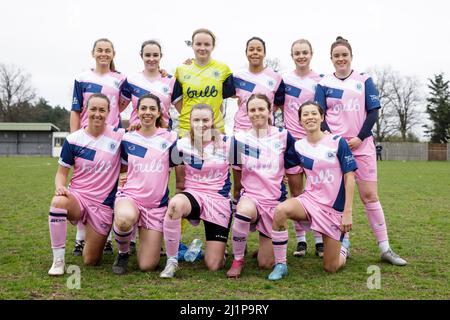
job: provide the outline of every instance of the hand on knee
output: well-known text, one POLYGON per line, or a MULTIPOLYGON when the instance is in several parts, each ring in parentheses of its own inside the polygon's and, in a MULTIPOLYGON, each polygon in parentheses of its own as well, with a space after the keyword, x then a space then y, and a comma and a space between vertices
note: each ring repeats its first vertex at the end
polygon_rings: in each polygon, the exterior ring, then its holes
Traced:
POLYGON ((67 209, 66 206, 67 198, 63 196, 54 196, 51 201, 51 202, 50 206, 56 208, 63 209, 67 209))

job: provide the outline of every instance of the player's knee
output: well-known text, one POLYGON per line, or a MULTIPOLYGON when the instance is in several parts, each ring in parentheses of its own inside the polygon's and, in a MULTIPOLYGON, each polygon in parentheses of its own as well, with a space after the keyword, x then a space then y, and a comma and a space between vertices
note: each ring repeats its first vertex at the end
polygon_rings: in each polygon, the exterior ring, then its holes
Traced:
POLYGON ((363 203, 365 204, 379 201, 378 196, 376 191, 369 190, 365 191, 361 191, 360 189, 360 196, 363 203))
POLYGON ((182 213, 183 209, 182 206, 183 204, 175 198, 173 198, 169 203, 166 216, 165 215, 165 219, 169 219, 174 220, 180 219, 182 217, 182 213))
POLYGON ((216 271, 220 270, 223 266, 224 265, 224 261, 223 258, 219 259, 209 258, 205 258, 205 264, 209 271, 216 271))
POLYGON ((258 260, 258 264, 259 268, 264 269, 272 269, 272 268, 274 265, 275 261, 273 259, 269 259, 259 258, 258 260))
POLYGON ((159 265, 159 260, 152 260, 148 261, 138 261, 138 265, 140 270, 143 272, 154 271, 159 265))
POLYGON ((279 205, 275 208, 274 215, 274 220, 273 220, 276 225, 283 225, 287 219, 288 216, 285 208, 283 205, 279 205))
POLYGON ((101 258, 101 257, 96 256, 87 254, 83 254, 83 261, 85 265, 90 266, 95 266, 99 265, 101 258))
POLYGON ((117 229, 121 232, 126 232, 128 231, 133 227, 131 219, 125 215, 117 215, 114 219, 114 224, 117 229))
POLYGON ((67 209, 67 198, 63 196, 54 196, 51 201, 51 206, 56 208, 63 209, 67 209))
POLYGON ((339 269, 339 264, 337 263, 324 263, 323 268, 327 273, 336 273, 339 269))

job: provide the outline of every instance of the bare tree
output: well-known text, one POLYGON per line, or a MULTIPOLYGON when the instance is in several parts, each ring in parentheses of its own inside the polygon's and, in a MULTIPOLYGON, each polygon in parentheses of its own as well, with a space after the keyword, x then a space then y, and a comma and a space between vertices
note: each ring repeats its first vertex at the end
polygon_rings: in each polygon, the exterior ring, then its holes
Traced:
POLYGON ((379 92, 380 101, 381 107, 379 111, 379 115, 373 129, 375 137, 377 141, 383 141, 396 134, 398 127, 398 123, 394 108, 391 102, 392 86, 393 76, 394 72, 388 65, 383 67, 372 67, 367 70, 368 74, 371 75, 379 92))
POLYGON ((0 64, 0 121, 14 121, 14 113, 22 106, 31 104, 36 97, 36 93, 30 82, 30 75, 25 73, 19 68, 13 65, 0 64))
POLYGON ((413 127, 421 123, 421 117, 422 113, 419 109, 420 104, 422 103, 421 86, 420 82, 415 78, 408 76, 404 76, 393 70, 388 66, 383 67, 373 67, 368 70, 369 74, 373 76, 373 78, 379 92, 381 107, 378 120, 374 127, 375 135, 378 141, 384 141, 399 133, 403 141, 407 141, 413 127))
POLYGON ((393 106, 398 118, 399 124, 399 130, 403 141, 407 141, 408 135, 411 131, 413 127, 421 123, 421 115, 422 113, 419 109, 420 104, 422 103, 421 88, 420 82, 416 78, 408 76, 402 77, 396 72, 393 77, 392 86, 392 93, 389 97, 390 102, 393 106))

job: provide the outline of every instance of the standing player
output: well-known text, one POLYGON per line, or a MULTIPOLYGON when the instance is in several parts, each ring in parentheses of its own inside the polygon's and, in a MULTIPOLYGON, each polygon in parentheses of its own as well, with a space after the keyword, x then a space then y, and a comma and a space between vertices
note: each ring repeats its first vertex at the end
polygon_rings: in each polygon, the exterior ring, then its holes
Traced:
MULTIPOLYGON (((282 77, 272 69, 264 66, 264 59, 266 55, 266 46, 264 41, 258 37, 252 37, 247 41, 246 48, 246 55, 249 63, 248 68, 236 72, 233 77, 236 90, 236 95, 238 98, 238 109, 235 115, 234 122, 234 133, 250 129, 252 125, 247 113, 247 100, 253 94, 260 93, 267 96, 274 107, 283 106, 284 102, 284 85, 282 77)), ((233 170, 233 202, 234 206, 237 204, 242 186, 241 183, 241 170, 236 166, 233 170)), ((273 123, 273 116, 271 118, 273 123)))
POLYGON ((144 64, 144 70, 133 75, 127 77, 124 87, 123 86, 122 94, 128 101, 131 100, 133 108, 131 114, 130 121, 130 125, 139 124, 137 103, 140 97, 150 93, 158 96, 161 102, 161 106, 162 118, 166 125, 171 128, 171 121, 169 113, 169 109, 173 101, 180 97, 174 95, 174 87, 176 79, 170 75, 163 77, 160 72, 160 63, 162 56, 161 46, 156 40, 146 40, 141 46, 140 55, 144 64))
MULTIPOLYGON (((224 133, 224 125, 223 116, 221 108, 223 100, 235 95, 235 90, 231 71, 227 65, 219 61, 212 59, 211 54, 215 46, 216 37, 210 30, 201 28, 194 31, 192 35, 192 47, 195 58, 191 64, 184 64, 178 67, 175 74, 177 81, 175 87, 176 97, 181 93, 182 103, 176 103, 176 107, 180 113, 179 120, 179 137, 184 137, 190 130, 190 115, 192 107, 197 104, 206 104, 212 107, 214 114, 214 125, 220 132, 224 133)), ((183 166, 176 167, 177 179, 177 191, 184 190, 184 171, 183 166)))
MULTIPOLYGON (((297 141, 306 137, 306 130, 300 125, 298 115, 299 106, 305 102, 314 99, 315 92, 317 85, 322 77, 311 69, 310 64, 313 54, 312 46, 308 40, 301 39, 293 42, 291 49, 291 56, 295 64, 295 70, 289 72, 283 75, 285 87, 285 99, 283 109, 283 114, 285 127, 297 141)), ((294 226, 296 231, 297 243, 296 251, 292 255, 299 257, 304 256, 307 250, 306 233, 301 223, 294 221, 294 226)), ((292 174, 298 174, 291 181, 296 182, 289 185, 291 196, 296 197, 302 192, 303 182, 303 174, 301 168, 297 167, 288 170, 292 174)), ((323 240, 321 234, 314 231, 314 236, 316 252, 316 256, 323 257, 323 240)))
POLYGON ((320 130, 323 119, 323 111, 318 103, 306 102, 300 106, 299 113, 300 123, 307 132, 306 138, 299 140, 295 143, 295 154, 292 163, 300 163, 307 177, 307 182, 305 190, 300 196, 287 200, 276 207, 273 223, 272 238, 276 263, 273 272, 268 276, 269 280, 279 280, 287 275, 286 253, 288 240, 287 219, 309 222, 312 229, 323 235, 324 245, 323 267, 326 272, 335 272, 345 264, 347 256, 347 249, 341 243, 345 234, 351 230, 352 224, 352 206, 355 180, 354 172, 357 168, 355 160, 345 140, 337 135, 325 134, 320 130))
POLYGON ((336 72, 323 78, 317 87, 315 99, 321 106, 325 112, 324 128, 335 134, 339 135, 346 139, 351 150, 354 155, 359 168, 356 174, 356 180, 361 198, 372 230, 377 240, 381 255, 381 259, 394 265, 403 266, 408 263, 392 251, 389 244, 384 214, 378 197, 377 186, 377 174, 376 153, 371 130, 377 119, 380 106, 378 92, 370 76, 358 73, 351 68, 352 56, 352 49, 348 41, 339 36, 331 47, 331 60, 335 68, 336 72))
MULTIPOLYGON (((140 124, 137 114, 138 112, 137 104, 140 97, 150 93, 156 95, 160 99, 162 116, 163 121, 162 125, 166 127, 172 128, 172 121, 170 117, 169 110, 172 103, 178 96, 174 96, 174 86, 176 81, 175 77, 169 75, 162 77, 160 70, 160 62, 163 54, 159 42, 152 40, 147 40, 142 43, 140 51, 140 56, 144 65, 144 70, 133 75, 128 76, 122 90, 122 96, 126 99, 127 103, 132 100, 132 110, 130 118, 130 125, 140 124)), ((131 252, 133 252, 135 247, 135 234, 133 234, 131 241, 131 252)), ((160 253, 163 253, 162 248, 160 253)))
POLYGON ((105 124, 109 113, 109 100, 104 94, 96 93, 89 97, 86 103, 87 126, 72 133, 67 137, 64 143, 55 180, 55 195, 51 202, 49 217, 49 224, 51 241, 53 252, 53 263, 48 275, 64 275, 65 246, 67 231, 67 220, 76 222, 80 221, 86 226, 86 243, 83 253, 84 263, 88 265, 97 265, 102 257, 102 251, 111 228, 113 216, 113 207, 120 167, 120 142, 125 131, 105 124), (73 174, 68 188, 65 188, 70 169, 73 165, 73 174))
MULTIPOLYGON (((236 133, 234 138, 233 149, 237 157, 236 162, 240 164, 242 171, 242 191, 238 204, 232 228, 232 238, 234 259, 230 268, 227 273, 228 278, 238 278, 243 270, 246 243, 251 227, 259 231, 259 247, 257 259, 259 267, 269 269, 274 265, 274 257, 271 234, 274 210, 278 203, 286 199, 287 193, 283 180, 289 152, 293 152, 295 140, 285 129, 275 127, 270 125, 271 111, 271 101, 264 94, 255 94, 250 96, 247 102, 247 113, 252 125, 251 129, 236 133)), ((292 176, 288 174, 288 179, 292 176)))
POLYGON ((135 226, 139 226, 139 233, 140 243, 138 251, 138 260, 139 268, 144 271, 154 270, 158 266, 160 257, 160 250, 162 242, 163 222, 167 207, 169 191, 168 185, 171 162, 171 151, 177 140, 177 134, 162 127, 163 123, 163 111, 159 97, 153 94, 145 94, 137 100, 137 115, 140 121, 140 130, 126 133, 123 138, 121 146, 122 152, 122 164, 127 167, 127 178, 123 187, 119 188, 114 209, 114 230, 119 252, 112 269, 115 274, 125 274, 127 270, 131 237, 135 226))
POLYGON ((205 262, 208 269, 214 271, 223 267, 225 261, 224 257, 231 219, 230 190, 231 186, 229 168, 230 141, 215 128, 214 121, 214 114, 210 105, 199 104, 192 107, 190 119, 190 134, 177 141, 177 150, 181 155, 185 170, 185 189, 170 200, 168 209, 164 219, 164 234, 167 256, 166 268, 161 272, 160 277, 165 278, 174 278, 178 265, 178 251, 181 235, 181 219, 186 218, 194 225, 198 225, 201 219, 204 223, 206 239, 205 262))
MULTIPOLYGON (((106 123, 115 127, 121 127, 120 118, 120 114, 126 107, 128 103, 120 99, 121 95, 121 91, 125 80, 125 76, 116 71, 114 62, 115 52, 113 43, 104 37, 95 41, 91 53, 95 61, 95 68, 87 70, 76 77, 74 84, 72 108, 70 116, 70 133, 74 132, 79 129, 86 127, 88 120, 86 107, 88 98, 95 93, 102 93, 106 95, 110 101, 110 111, 106 123)), ((75 246, 73 254, 77 256, 81 255, 83 249, 85 237, 85 231, 82 224, 78 225, 75 246)), ((105 246, 105 254, 112 254, 111 234, 105 246)))

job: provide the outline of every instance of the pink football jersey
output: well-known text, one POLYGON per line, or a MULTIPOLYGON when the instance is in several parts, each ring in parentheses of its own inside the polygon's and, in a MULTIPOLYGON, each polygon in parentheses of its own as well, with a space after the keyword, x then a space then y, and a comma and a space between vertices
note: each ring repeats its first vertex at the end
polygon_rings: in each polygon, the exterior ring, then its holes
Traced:
POLYGON ((173 165, 171 161, 171 152, 177 141, 177 134, 173 131, 169 131, 160 127, 153 136, 146 137, 137 131, 129 132, 124 135, 121 146, 122 163, 128 166, 127 173, 127 180, 124 186, 118 189, 120 193, 133 199, 140 205, 146 208, 154 208, 167 206, 169 198, 169 191, 168 187, 170 168, 173 165))
POLYGON ((331 208, 339 212, 343 212, 345 201, 344 174, 356 170, 357 168, 356 162, 345 140, 339 136, 330 134, 326 134, 318 143, 314 144, 309 143, 307 139, 298 140, 295 144, 295 151, 306 176, 306 186, 303 195, 309 198, 326 209, 331 208))
POLYGON ((125 131, 124 129, 116 129, 108 125, 103 134, 96 138, 91 136, 82 128, 68 135, 64 143, 59 161, 60 165, 66 167, 74 167, 73 174, 69 186, 69 190, 75 190, 78 194, 91 201, 98 202, 113 207, 120 168, 120 144, 125 131))
POLYGON ((293 156, 295 140, 286 129, 269 126, 267 135, 258 137, 252 134, 251 130, 237 132, 234 137, 233 146, 235 157, 234 164, 239 164, 242 169, 241 183, 243 187, 243 193, 247 196, 255 199, 260 203, 266 203, 271 204, 285 200, 287 195, 286 187, 282 180, 285 173, 285 169, 288 164, 285 161, 289 153, 293 156))
POLYGON ((261 93, 266 95, 273 104, 280 106, 284 104, 284 86, 282 76, 275 72, 270 68, 265 68, 262 72, 254 74, 247 69, 244 69, 233 74, 235 88, 238 99, 238 110, 235 115, 234 122, 234 131, 239 130, 251 129, 251 124, 247 114, 247 100, 252 94, 261 93))
POLYGON ((283 111, 285 127, 293 136, 296 140, 304 138, 306 135, 305 129, 300 125, 299 120, 298 112, 300 105, 307 101, 314 101, 314 98, 317 85, 321 79, 321 76, 313 71, 311 71, 304 77, 298 76, 295 71, 291 71, 282 76, 285 86, 285 99, 283 111))
POLYGON ((229 169, 230 163, 229 164, 230 143, 231 139, 221 134, 221 140, 219 144, 215 146, 213 141, 204 146, 202 156, 197 149, 193 147, 189 137, 185 137, 177 141, 177 148, 180 153, 185 169, 185 189, 189 189, 206 194, 211 197, 229 198, 231 185, 229 169))
POLYGON ((176 78, 170 75, 166 77, 159 77, 155 79, 148 79, 142 71, 138 73, 127 77, 124 87, 122 91, 122 96, 126 99, 132 101, 132 111, 130 119, 130 124, 135 124, 140 123, 137 114, 137 104, 140 97, 149 93, 153 94, 159 97, 161 101, 161 108, 164 122, 171 128, 171 122, 169 112, 170 104, 177 98, 173 95, 176 78))
POLYGON ((362 74, 352 71, 351 75, 347 78, 343 80, 338 79, 335 75, 330 75, 326 76, 322 79, 317 87, 315 99, 321 106, 324 110, 326 114, 325 119, 332 133, 339 135, 346 139, 355 137, 359 134, 367 115, 367 111, 374 109, 380 108, 380 103, 378 93, 372 79, 368 75, 362 74))
POLYGON ((103 93, 110 99, 110 111, 106 123, 118 128, 120 123, 119 100, 121 95, 121 91, 125 80, 125 76, 117 72, 112 72, 102 75, 97 73, 92 70, 87 70, 81 74, 75 79, 73 95, 72 108, 71 110, 80 112, 80 127, 82 128, 86 126, 88 121, 87 117, 86 108, 87 101, 90 96, 95 93, 103 93))

